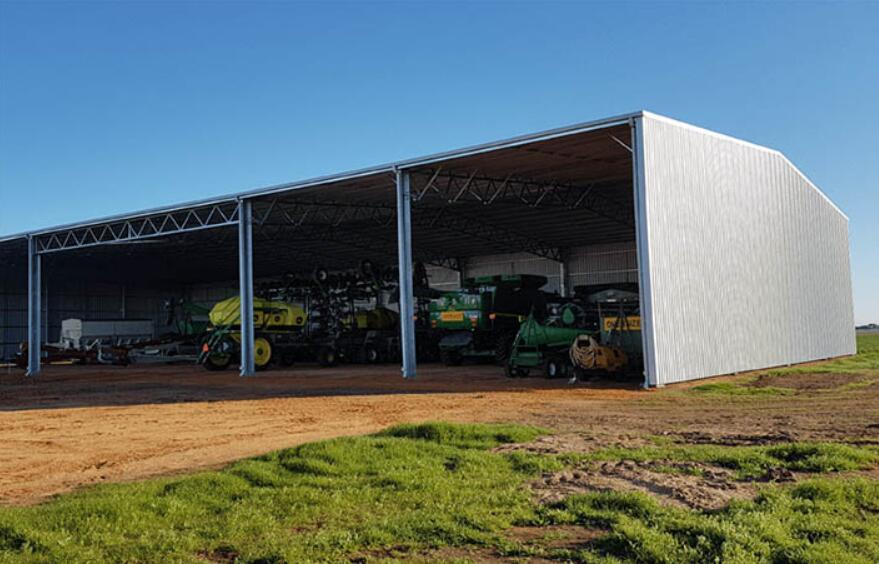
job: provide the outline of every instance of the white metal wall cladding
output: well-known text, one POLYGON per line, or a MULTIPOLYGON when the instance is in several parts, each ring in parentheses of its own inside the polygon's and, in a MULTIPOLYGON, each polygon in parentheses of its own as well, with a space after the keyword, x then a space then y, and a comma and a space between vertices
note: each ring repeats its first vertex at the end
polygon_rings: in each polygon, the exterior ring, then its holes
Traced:
POLYGON ((591 285, 624 282, 638 282, 638 274, 635 242, 624 242, 593 245, 573 248, 568 254, 567 261, 568 283, 571 289, 579 285, 591 285))
MULTIPOLYGON (((53 343, 59 339, 62 319, 79 318, 88 320, 129 319, 153 319, 157 334, 170 330, 165 324, 167 316, 163 303, 166 296, 156 290, 137 288, 125 288, 120 284, 87 283, 71 278, 44 275, 42 303, 42 339, 53 343)), ((27 300, 25 276, 0 278, 0 359, 11 360, 15 355, 20 344, 27 339, 27 300)))
POLYGON ((511 253, 509 254, 484 255, 467 259, 465 266, 465 277, 474 277, 501 274, 532 274, 546 276, 548 281, 544 289, 550 292, 559 291, 560 271, 559 263, 551 260, 539 257, 526 253, 511 253))
POLYGON ((459 288, 458 277, 458 272, 454 270, 432 265, 426 265, 426 269, 428 274, 428 279, 431 287, 443 291, 450 291, 459 288))
POLYGON ((650 382, 662 384, 855 353, 855 343, 847 218, 780 153, 659 117, 644 116, 644 179, 656 366, 650 382))
MULTIPOLYGON (((577 285, 588 285, 623 282, 637 282, 637 262, 634 242, 622 242, 570 248, 566 254, 566 287, 569 294, 577 285)), ((487 255, 468 258, 465 264, 464 277, 500 274, 534 274, 546 276, 548 281, 544 289, 550 292, 557 292, 560 288, 560 266, 558 262, 525 253, 513 253, 509 254, 487 255)))

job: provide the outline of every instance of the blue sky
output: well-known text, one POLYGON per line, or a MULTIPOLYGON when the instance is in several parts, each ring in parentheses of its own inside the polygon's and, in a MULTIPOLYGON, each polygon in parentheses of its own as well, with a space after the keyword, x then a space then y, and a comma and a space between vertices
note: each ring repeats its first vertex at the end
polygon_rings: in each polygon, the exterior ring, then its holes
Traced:
POLYGON ((857 322, 879 321, 879 192, 876 179, 879 84, 879 3, 650 3, 495 3, 93 2, 0 2, 0 234, 215 195, 369 165, 643 108, 782 150, 849 215, 857 322))

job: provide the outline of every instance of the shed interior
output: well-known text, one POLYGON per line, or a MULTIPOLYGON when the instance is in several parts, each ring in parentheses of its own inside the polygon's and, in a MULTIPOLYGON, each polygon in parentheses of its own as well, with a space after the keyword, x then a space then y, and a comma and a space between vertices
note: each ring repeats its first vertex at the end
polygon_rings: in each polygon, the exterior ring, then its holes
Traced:
MULTIPOLYGON (((425 264, 432 288, 455 289, 461 277, 492 274, 540 274, 548 277, 547 291, 570 293, 574 286, 638 282, 630 124, 619 124, 487 150, 449 154, 407 166, 410 175, 413 261, 425 264)), ((182 296, 205 306, 238 293, 238 231, 233 223, 211 226, 211 218, 206 228, 163 235, 160 228, 150 236, 118 241, 95 239, 95 244, 73 244, 88 241, 86 231, 113 230, 121 221, 100 221, 71 228, 39 232, 48 249, 42 255, 44 341, 57 340, 62 318, 105 319, 133 318, 154 320, 158 335, 166 328, 165 299, 182 296)), ((316 182, 276 187, 246 196, 253 202, 253 267, 256 287, 286 275, 307 276, 318 266, 334 272, 356 268, 366 258, 376 265, 397 266, 397 227, 395 178, 392 166, 316 182)), ((2 314, 1 357, 10 360, 27 336, 27 240, 15 238, 0 241, 0 310, 2 314)), ((208 208, 197 204, 179 208, 176 222, 186 221, 186 214, 216 213, 216 208, 233 214, 235 197, 213 201, 208 208)))

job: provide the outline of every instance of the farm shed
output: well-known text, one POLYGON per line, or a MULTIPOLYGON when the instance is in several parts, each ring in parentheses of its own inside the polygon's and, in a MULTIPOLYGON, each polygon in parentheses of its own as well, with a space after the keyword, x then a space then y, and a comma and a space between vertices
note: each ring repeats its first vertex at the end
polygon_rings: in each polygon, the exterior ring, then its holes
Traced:
MULTIPOLYGON (((182 293, 207 303, 240 293, 244 335, 252 334, 254 280, 322 268, 343 269, 363 259, 399 266, 403 376, 416 375, 411 269, 414 261, 426 264, 432 287, 455 288, 462 277, 485 273, 543 274, 562 296, 578 284, 638 284, 646 387, 855 353, 847 217, 780 152, 646 112, 637 112, 458 150, 315 179, 0 238, 0 316, 2 356, 10 358, 22 340, 28 343, 30 375, 40 373, 40 342, 55 338, 63 318, 106 319, 128 318, 151 319, 160 331, 163 298, 182 293)), ((254 374, 252 338, 241 345, 241 375, 254 374)))

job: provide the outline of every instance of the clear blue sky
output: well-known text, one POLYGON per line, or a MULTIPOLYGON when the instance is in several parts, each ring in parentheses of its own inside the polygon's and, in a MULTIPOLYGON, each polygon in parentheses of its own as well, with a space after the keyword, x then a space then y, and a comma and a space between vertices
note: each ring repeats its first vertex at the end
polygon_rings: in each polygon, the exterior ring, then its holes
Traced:
POLYGON ((808 3, 740 4, 453 3, 133 2, 12 2, 0 0, 0 234, 215 195, 408 157, 643 108, 782 150, 850 216, 857 322, 879 322, 879 195, 876 168, 879 163, 879 3, 808 3))

